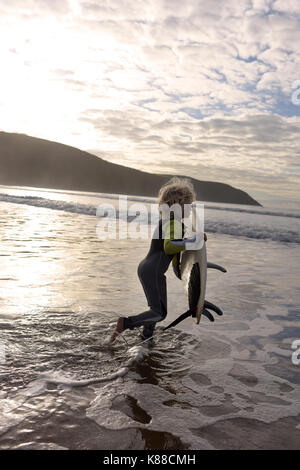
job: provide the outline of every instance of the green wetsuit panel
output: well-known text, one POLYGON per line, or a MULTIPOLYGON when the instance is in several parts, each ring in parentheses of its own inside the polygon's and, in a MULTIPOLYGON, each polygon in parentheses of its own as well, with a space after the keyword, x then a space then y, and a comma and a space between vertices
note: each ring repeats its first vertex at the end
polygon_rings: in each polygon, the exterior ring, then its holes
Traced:
POLYGON ((167 255, 175 255, 186 249, 185 246, 177 246, 171 243, 172 240, 182 240, 183 236, 182 229, 182 223, 175 219, 172 219, 163 224, 162 228, 164 235, 164 250, 167 255))

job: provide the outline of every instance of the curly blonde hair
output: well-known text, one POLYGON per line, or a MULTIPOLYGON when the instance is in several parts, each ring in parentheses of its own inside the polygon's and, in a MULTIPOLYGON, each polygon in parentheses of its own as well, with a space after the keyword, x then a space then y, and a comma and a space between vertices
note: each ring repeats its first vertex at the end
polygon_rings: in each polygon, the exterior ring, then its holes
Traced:
POLYGON ((166 182, 160 189, 158 195, 158 205, 166 204, 170 207, 174 204, 179 204, 182 206, 185 204, 190 204, 196 200, 196 195, 194 187, 192 183, 189 179, 185 178, 180 178, 176 176, 166 182))

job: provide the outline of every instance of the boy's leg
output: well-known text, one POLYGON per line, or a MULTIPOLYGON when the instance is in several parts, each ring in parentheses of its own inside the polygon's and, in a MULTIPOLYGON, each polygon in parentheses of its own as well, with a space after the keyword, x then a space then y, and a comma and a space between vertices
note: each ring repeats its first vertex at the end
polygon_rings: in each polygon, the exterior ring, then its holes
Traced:
POLYGON ((156 322, 151 323, 146 325, 144 325, 143 329, 142 336, 144 339, 148 339, 148 338, 153 336, 156 324, 156 322))
MULTIPOLYGON (((145 260, 139 264, 138 275, 146 296, 149 307, 149 310, 146 311, 137 315, 127 317, 119 319, 122 323, 122 330, 143 326, 143 335, 147 338, 153 335, 156 323, 157 322, 164 320, 167 314, 167 302, 166 279, 166 275, 157 273, 157 266, 159 266, 162 254, 160 253, 152 257, 151 261, 152 267, 149 262, 145 263, 145 260)), ((122 331, 116 333, 118 334, 122 331)))
MULTIPOLYGON (((126 329, 132 329, 138 327, 143 326, 143 335, 146 339, 152 336, 157 322, 164 320, 167 314, 166 304, 166 300, 159 297, 160 293, 166 291, 165 284, 165 275, 160 281, 161 289, 153 300, 154 304, 152 308, 144 312, 134 316, 124 317, 119 318, 115 332, 112 334, 111 341, 113 342, 119 334, 123 332, 126 329)), ((148 298, 151 300, 151 297, 148 298)))
POLYGON ((149 289, 145 279, 139 279, 141 280, 150 309, 138 315, 133 316, 126 319, 126 323, 129 327, 140 326, 144 326, 143 330, 143 334, 144 338, 148 338, 153 335, 156 323, 160 321, 164 320, 167 314, 167 289, 166 276, 163 274, 157 278, 154 282, 152 281, 149 289), (156 285, 156 289, 152 288, 156 285))
MULTIPOLYGON (((164 275, 160 277, 159 282, 159 296, 154 299, 155 303, 152 307, 151 310, 155 309, 160 311, 160 313, 161 319, 158 321, 161 321, 166 317, 167 313, 167 294, 166 279, 165 275, 164 275)), ((157 322, 150 323, 152 324, 146 323, 144 325, 143 332, 143 336, 146 338, 153 336, 155 327, 157 322)))

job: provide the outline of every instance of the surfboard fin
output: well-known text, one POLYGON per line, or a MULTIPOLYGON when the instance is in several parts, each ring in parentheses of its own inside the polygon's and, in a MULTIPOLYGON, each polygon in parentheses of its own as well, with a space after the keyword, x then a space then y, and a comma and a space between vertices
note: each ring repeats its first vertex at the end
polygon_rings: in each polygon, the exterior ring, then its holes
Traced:
MULTIPOLYGON (((215 305, 208 301, 205 301, 203 310, 202 315, 206 316, 211 322, 215 321, 213 316, 209 311, 208 309, 212 310, 218 314, 219 316, 223 315, 223 313, 221 309, 215 305)), ((194 315, 194 309, 189 309, 181 315, 169 325, 163 328, 163 331, 175 326, 187 318, 194 315)))
POLYGON ((216 269, 224 273, 228 272, 227 271, 225 268, 219 265, 213 263, 207 262, 207 268, 211 268, 216 269))
POLYGON ((212 310, 218 314, 220 316, 224 315, 223 314, 223 311, 218 307, 210 302, 205 300, 204 304, 204 308, 207 309, 212 310))
POLYGON ((207 317, 211 322, 214 322, 214 318, 212 314, 207 310, 204 307, 202 314, 203 315, 207 317))

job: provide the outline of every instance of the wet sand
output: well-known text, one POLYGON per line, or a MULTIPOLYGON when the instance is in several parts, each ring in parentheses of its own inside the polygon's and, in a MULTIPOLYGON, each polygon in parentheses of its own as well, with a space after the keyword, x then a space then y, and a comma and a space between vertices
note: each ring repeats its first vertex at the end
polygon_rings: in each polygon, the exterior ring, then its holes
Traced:
MULTIPOLYGON (((160 336, 152 347, 130 351, 129 343, 136 343, 137 332, 126 333, 126 342, 120 339, 112 348, 107 348, 106 341, 120 313, 130 315, 146 309, 146 300, 136 274, 137 263, 148 251, 147 240, 102 243, 96 236, 96 220, 92 217, 12 204, 3 204, 2 209, 1 241, 0 330, 6 353, 5 362, 0 364, 0 449, 198 449, 300 449, 300 388, 299 367, 291 362, 291 342, 300 337, 297 246, 260 240, 238 239, 227 235, 209 234, 208 259, 226 266, 228 274, 209 273, 207 299, 222 307, 225 314, 211 325, 206 319, 198 326, 187 320, 180 327, 160 336), (114 373, 114 380, 78 387, 81 381, 109 376, 114 373), (129 362, 126 373, 122 375, 118 372, 129 362)), ((168 275, 168 317, 164 325, 186 310, 186 298, 181 284, 170 271, 168 275)))

